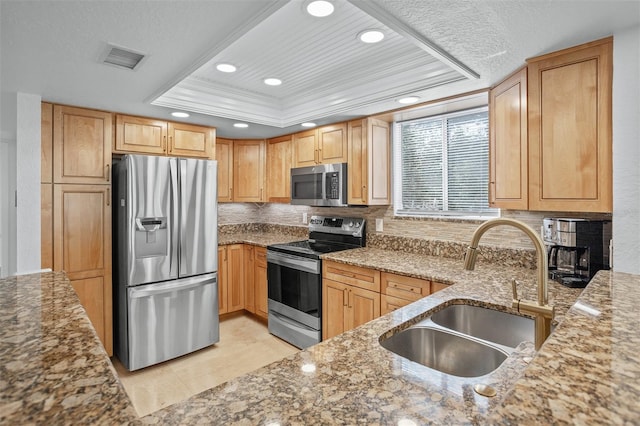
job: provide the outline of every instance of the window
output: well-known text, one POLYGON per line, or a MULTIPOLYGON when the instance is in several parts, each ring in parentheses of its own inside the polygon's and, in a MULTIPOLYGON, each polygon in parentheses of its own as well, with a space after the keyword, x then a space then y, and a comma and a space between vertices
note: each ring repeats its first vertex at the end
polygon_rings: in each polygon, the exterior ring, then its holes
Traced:
POLYGON ((488 132, 488 116, 487 107, 478 109, 394 123, 395 180, 395 210, 397 215, 428 216, 497 216, 500 210, 489 208, 488 200, 489 143, 488 132))

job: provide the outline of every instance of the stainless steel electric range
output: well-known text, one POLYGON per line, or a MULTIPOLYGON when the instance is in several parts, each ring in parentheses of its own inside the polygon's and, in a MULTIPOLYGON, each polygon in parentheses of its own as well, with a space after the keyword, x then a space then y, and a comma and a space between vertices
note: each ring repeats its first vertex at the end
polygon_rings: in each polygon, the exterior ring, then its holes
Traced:
POLYGON ((321 326, 322 322, 322 262, 319 255, 327 253, 356 248, 365 246, 365 220, 361 218, 312 216, 309 225, 309 240, 267 246, 268 276, 268 328, 271 333, 300 348, 305 348, 320 342, 322 334, 321 326))

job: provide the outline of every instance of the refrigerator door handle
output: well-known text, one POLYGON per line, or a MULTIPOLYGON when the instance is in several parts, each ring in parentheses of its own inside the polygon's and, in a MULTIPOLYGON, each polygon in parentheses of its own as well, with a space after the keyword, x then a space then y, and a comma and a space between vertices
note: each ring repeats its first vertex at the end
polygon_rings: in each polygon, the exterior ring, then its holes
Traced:
POLYGON ((186 228, 187 215, 185 213, 187 209, 186 184, 187 180, 187 161, 184 159, 178 159, 179 181, 180 198, 179 202, 180 208, 180 222, 179 227, 181 231, 181 234, 178 241, 179 249, 179 275, 182 275, 186 273, 186 248, 184 245, 185 236, 183 232, 186 228))
POLYGON ((181 237, 179 234, 179 230, 181 225, 178 221, 180 220, 178 214, 179 211, 177 206, 180 201, 179 188, 178 166, 177 159, 171 159, 169 169, 170 167, 170 173, 171 195, 172 200, 171 207, 171 213, 172 217, 171 222, 171 242, 169 250, 169 261, 171 274, 179 277, 179 271, 175 271, 178 265, 180 244, 179 240, 181 237))
POLYGON ((153 284, 130 288, 130 298, 133 299, 154 296, 158 294, 168 293, 174 291, 182 291, 206 285, 216 284, 217 280, 215 277, 204 281, 199 277, 196 279, 178 282, 174 281, 163 283, 153 284))

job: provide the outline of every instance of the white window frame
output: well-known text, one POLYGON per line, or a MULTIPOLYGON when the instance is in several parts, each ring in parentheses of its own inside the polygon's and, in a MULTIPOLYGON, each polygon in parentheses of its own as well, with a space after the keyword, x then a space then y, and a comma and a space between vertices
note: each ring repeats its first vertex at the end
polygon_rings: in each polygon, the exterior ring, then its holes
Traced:
MULTIPOLYGON (((402 196, 402 163, 401 136, 401 125, 406 122, 415 121, 426 119, 436 119, 451 118, 486 111, 488 114, 488 105, 481 106, 450 112, 441 113, 432 115, 426 115, 422 117, 412 117, 411 119, 394 122, 392 135, 393 145, 393 178, 394 186, 393 196, 394 208, 394 215, 398 217, 448 218, 453 219, 463 219, 474 220, 491 218, 500 216, 500 209, 490 209, 489 211, 477 212, 465 212, 444 210, 426 210, 418 212, 412 211, 410 212, 403 209, 402 196)), ((448 205, 448 186, 446 173, 443 173, 442 178, 443 204, 448 205)), ((443 138, 442 156, 443 170, 448 163, 447 140, 443 138)), ((443 128, 443 134, 446 135, 446 128, 443 128)), ((486 164, 487 172, 490 164, 486 164)), ((447 126, 443 120, 443 127, 447 126)), ((487 208, 489 201, 487 198, 487 208)))

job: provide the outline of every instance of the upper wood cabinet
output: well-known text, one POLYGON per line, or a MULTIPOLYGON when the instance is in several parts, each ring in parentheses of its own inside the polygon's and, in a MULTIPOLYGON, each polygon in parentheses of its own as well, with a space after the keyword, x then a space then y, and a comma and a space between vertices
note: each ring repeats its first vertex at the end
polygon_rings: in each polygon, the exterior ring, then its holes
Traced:
POLYGON ((491 207, 500 208, 526 210, 528 206, 528 156, 527 91, 527 71, 526 66, 513 74, 490 90, 489 95, 489 113, 490 129, 489 150, 490 154, 489 187, 489 203, 491 207))
POLYGON ((53 175, 54 183, 75 183, 108 184, 110 180, 111 152, 112 144, 112 114, 107 112, 58 105, 54 105, 53 110, 53 175))
POLYGON ((168 137, 169 141, 168 148, 168 153, 172 156, 181 156, 205 158, 213 158, 214 152, 215 136, 215 129, 206 127, 180 123, 168 122, 168 137))
POLYGON ((218 165, 218 179, 217 184, 218 202, 233 202, 233 141, 229 139, 217 138, 216 141, 216 158, 218 165))
POLYGON ((165 154, 167 147, 167 122, 150 118, 136 117, 116 114, 116 125, 115 152, 128 152, 148 154, 165 154))
POLYGON ((265 140, 233 140, 233 201, 238 202, 264 202, 267 198, 264 190, 265 184, 265 140))
POLYGON ((293 135, 293 145, 294 167, 298 167, 311 166, 321 164, 342 163, 347 162, 348 157, 347 140, 347 127, 346 123, 340 123, 302 132, 297 133, 293 135))
POLYGON ((191 157, 200 158, 213 158, 215 141, 215 128, 167 121, 151 118, 139 117, 117 114, 116 119, 115 153, 134 153, 191 157))
POLYGON ((612 60, 613 38, 604 39, 534 58, 528 60, 529 160, 529 209, 547 211, 612 212, 612 60))
POLYGON ((391 165, 390 144, 389 123, 371 118, 348 122, 348 204, 355 205, 387 205, 391 203, 390 187, 391 177, 391 165))
POLYGON ((267 177, 266 181, 267 189, 267 202, 289 203, 291 190, 290 185, 290 172, 292 165, 293 154, 292 153, 292 136, 290 135, 267 140, 267 160, 266 169, 267 177))

